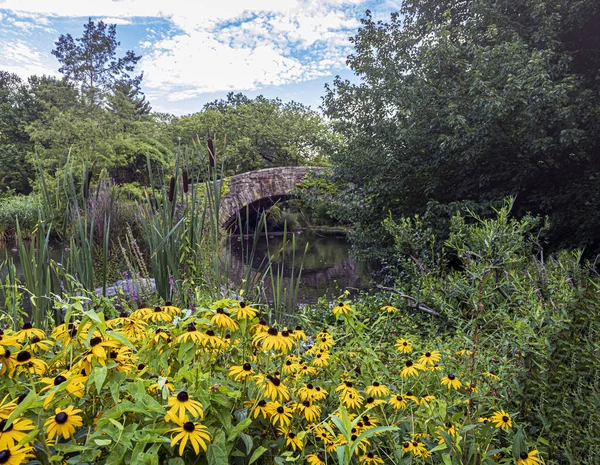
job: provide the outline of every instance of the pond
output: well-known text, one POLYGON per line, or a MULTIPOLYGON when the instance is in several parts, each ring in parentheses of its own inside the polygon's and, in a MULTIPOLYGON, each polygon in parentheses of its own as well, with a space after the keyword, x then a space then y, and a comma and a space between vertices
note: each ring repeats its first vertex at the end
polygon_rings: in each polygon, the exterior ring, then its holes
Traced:
MULTIPOLYGON (((250 261, 250 252, 253 247, 253 237, 237 236, 230 239, 231 261, 231 275, 236 283, 246 275, 244 264, 251 262, 251 278, 257 280, 265 268, 268 257, 273 257, 273 266, 275 270, 283 268, 284 287, 290 290, 292 273, 296 277, 302 267, 301 279, 298 296, 298 303, 314 303, 321 297, 335 298, 345 290, 355 291, 368 288, 371 280, 366 264, 357 261, 350 253, 350 244, 343 232, 323 230, 303 230, 294 233, 295 241, 288 233, 285 248, 283 233, 271 233, 267 236, 261 236, 257 241, 254 257, 250 261)), ((272 290, 270 278, 267 274, 264 284, 266 299, 272 299, 272 290)))
MULTIPOLYGON (((291 283, 292 269, 296 278, 301 266, 302 272, 298 296, 298 303, 315 303, 321 295, 333 299, 347 289, 352 292, 369 287, 370 279, 366 265, 355 260, 350 254, 350 245, 343 232, 336 232, 316 230, 303 230, 292 234, 288 234, 285 247, 283 233, 272 233, 258 238, 253 259, 248 260, 254 238, 245 236, 232 236, 225 248, 230 256, 230 277, 236 284, 249 274, 246 266, 251 260, 250 269, 251 279, 260 279, 264 272, 268 257, 272 257, 274 270, 282 268, 283 286, 289 290, 291 283)), ((13 243, 0 243, 0 264, 8 254, 15 264, 17 276, 22 279, 23 273, 18 248, 13 243)), ((57 262, 61 262, 62 244, 57 242, 50 245, 50 258, 57 262)), ((272 299, 271 280, 266 276, 263 283, 265 295, 268 300, 272 299)), ((0 280, 4 281, 4 270, 0 270, 0 280)))

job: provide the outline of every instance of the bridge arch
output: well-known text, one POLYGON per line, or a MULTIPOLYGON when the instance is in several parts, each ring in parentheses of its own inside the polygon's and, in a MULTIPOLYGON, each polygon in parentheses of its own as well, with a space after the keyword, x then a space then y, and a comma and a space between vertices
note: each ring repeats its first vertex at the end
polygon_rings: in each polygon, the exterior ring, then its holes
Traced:
POLYGON ((226 179, 227 191, 221 200, 219 215, 221 227, 229 231, 237 224, 237 215, 248 207, 255 210, 267 208, 282 200, 286 200, 293 197, 293 190, 297 184, 301 182, 306 174, 310 172, 322 173, 328 171, 328 168, 320 167, 278 167, 253 171, 236 175, 226 179))

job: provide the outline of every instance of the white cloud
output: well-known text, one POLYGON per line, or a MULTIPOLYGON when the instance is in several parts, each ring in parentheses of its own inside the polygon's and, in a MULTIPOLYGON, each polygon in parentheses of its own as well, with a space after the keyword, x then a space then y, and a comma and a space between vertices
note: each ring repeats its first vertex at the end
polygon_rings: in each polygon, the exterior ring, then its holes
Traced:
POLYGON ((140 64, 144 74, 144 88, 150 93, 161 95, 172 102, 192 98, 202 93, 235 90, 251 90, 263 87, 298 82, 328 75, 344 67, 349 46, 348 37, 354 34, 359 24, 357 12, 364 0, 228 0, 191 2, 187 0, 98 0, 91 2, 68 0, 0 0, 0 7, 24 18, 45 16, 54 17, 99 17, 108 23, 135 24, 135 17, 160 18, 168 20, 173 28, 166 34, 153 27, 139 45, 144 51, 144 58, 140 64))
POLYGON ((106 18, 101 18, 102 21, 107 24, 126 25, 130 25, 134 23, 130 20, 131 19, 116 17, 104 17, 106 18))
POLYGON ((23 79, 33 75, 44 75, 42 74, 57 76, 57 70, 46 63, 44 54, 28 45, 23 41, 19 40, 15 40, 10 42, 0 42, 0 63, 2 63, 2 70, 17 74, 23 79))

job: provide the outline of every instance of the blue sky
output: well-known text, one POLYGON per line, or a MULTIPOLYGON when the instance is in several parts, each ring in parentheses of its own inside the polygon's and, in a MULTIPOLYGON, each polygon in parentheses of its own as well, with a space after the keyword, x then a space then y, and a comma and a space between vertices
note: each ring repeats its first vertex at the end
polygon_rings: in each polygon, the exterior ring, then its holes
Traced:
POLYGON ((117 37, 124 51, 130 49, 143 56, 137 68, 144 72, 143 89, 155 110, 181 115, 199 111, 204 103, 223 97, 232 91, 254 96, 261 94, 271 98, 278 97, 285 101, 295 100, 317 109, 321 102, 325 84, 332 82, 335 75, 352 78, 352 73, 345 65, 346 56, 353 51, 348 39, 355 34, 366 9, 372 10, 376 19, 386 20, 391 12, 399 8, 400 0, 99 0, 93 2, 66 0, 0 0, 0 69, 15 72, 23 78, 33 74, 58 74, 59 63, 51 52, 59 35, 69 33, 78 38, 88 18, 117 24, 117 37))

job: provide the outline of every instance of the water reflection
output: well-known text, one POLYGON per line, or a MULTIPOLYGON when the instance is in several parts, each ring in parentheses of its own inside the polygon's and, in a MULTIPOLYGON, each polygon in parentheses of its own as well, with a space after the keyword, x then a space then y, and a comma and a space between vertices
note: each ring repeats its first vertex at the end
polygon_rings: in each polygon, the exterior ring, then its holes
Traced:
MULTIPOLYGON (((290 289, 292 270, 296 276, 300 268, 306 245, 308 246, 304 260, 298 299, 299 303, 315 303, 320 296, 337 297, 344 289, 365 289, 369 287, 370 279, 366 265, 356 261, 350 254, 350 245, 344 235, 306 230, 296 234, 295 249, 289 234, 285 248, 283 248, 283 236, 274 234, 259 238, 253 260, 251 277, 256 280, 264 269, 267 256, 273 256, 275 266, 283 265, 284 287, 290 289)), ((244 275, 244 264, 249 262, 253 241, 252 237, 233 237, 231 241, 231 276, 235 282, 240 282, 244 275)), ((272 300, 271 283, 268 275, 264 284, 267 298, 272 300)))

